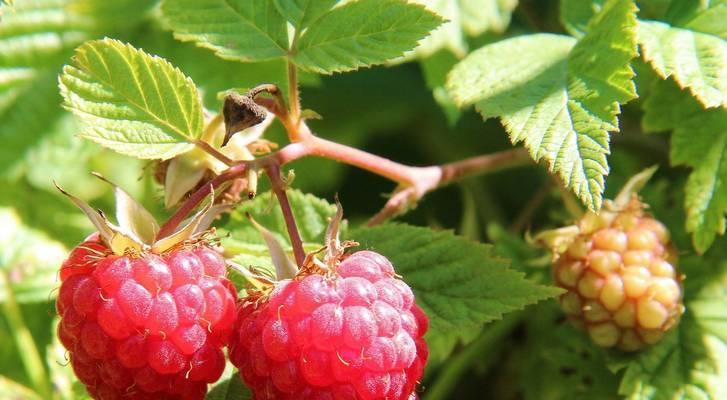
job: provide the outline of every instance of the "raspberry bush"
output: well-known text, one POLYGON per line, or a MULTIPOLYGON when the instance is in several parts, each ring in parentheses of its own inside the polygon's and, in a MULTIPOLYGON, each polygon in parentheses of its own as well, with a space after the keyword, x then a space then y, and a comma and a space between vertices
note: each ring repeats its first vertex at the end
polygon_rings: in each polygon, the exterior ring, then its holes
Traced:
POLYGON ((0 399, 312 399, 349 400, 727 398, 725 308, 727 183, 727 4, 720 0, 451 0, 0 0, 0 342, 0 399))

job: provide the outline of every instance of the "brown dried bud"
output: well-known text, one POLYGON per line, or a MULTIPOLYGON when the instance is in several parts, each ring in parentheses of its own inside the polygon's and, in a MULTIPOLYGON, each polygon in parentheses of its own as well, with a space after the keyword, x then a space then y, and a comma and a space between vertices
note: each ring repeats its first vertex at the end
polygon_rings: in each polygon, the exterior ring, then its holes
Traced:
POLYGON ((223 113, 226 130, 224 139, 222 144, 223 148, 234 134, 250 127, 261 123, 265 120, 267 113, 265 108, 259 105, 249 96, 233 93, 226 96, 223 107, 223 113))

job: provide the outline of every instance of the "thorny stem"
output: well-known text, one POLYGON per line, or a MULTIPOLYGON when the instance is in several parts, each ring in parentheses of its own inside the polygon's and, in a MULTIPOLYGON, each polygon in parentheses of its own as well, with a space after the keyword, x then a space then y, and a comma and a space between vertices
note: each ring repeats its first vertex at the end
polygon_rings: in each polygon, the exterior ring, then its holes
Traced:
POLYGON ((266 170, 271 182, 272 189, 278 199, 279 204, 284 218, 289 237, 290 237, 297 266, 302 268, 305 258, 305 252, 303 245, 289 201, 286 192, 286 185, 283 181, 280 175, 280 166, 273 164, 266 168, 266 170))

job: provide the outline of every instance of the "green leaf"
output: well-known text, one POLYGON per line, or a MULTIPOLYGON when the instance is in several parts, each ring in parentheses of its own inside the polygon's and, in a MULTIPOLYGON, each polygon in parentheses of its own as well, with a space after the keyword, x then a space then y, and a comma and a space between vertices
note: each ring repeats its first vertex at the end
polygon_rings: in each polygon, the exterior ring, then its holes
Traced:
POLYGON ((640 21, 638 27, 638 38, 644 58, 663 79, 671 77, 683 88, 687 89, 703 104, 707 107, 727 107, 727 41, 717 36, 677 27, 671 26, 665 23, 653 21, 640 21))
POLYGON ((420 64, 425 81, 430 90, 432 90, 432 94, 435 100, 440 106, 445 114, 450 126, 454 126, 461 115, 461 112, 445 88, 447 74, 458 61, 458 60, 453 54, 446 50, 441 50, 436 53, 420 61, 420 64))
MULTIPOLYGON (((228 89, 234 85, 244 88, 251 88, 263 82, 273 83, 279 86, 283 92, 287 94, 287 69, 284 59, 246 63, 222 59, 206 49, 200 48, 191 43, 175 40, 173 33, 163 30, 158 22, 146 24, 138 31, 133 43, 148 52, 170 60, 174 60, 176 66, 182 70, 193 79, 204 99, 204 105, 211 110, 221 110, 222 103, 218 98, 217 94, 228 89), (215 70, 214 74, 208 73, 215 70)), ((304 84, 311 82, 300 82, 304 84)))
POLYGON ((162 13, 179 40, 195 42, 199 46, 213 50, 219 56, 226 59, 245 61, 267 60, 285 56, 288 49, 288 35, 286 21, 272 0, 163 0, 162 5, 162 13))
POLYGON ((306 28, 314 22, 321 16, 322 16, 341 0, 273 0, 280 13, 299 30, 306 28))
POLYGON ((509 39, 486 46, 472 53, 455 67, 449 75, 447 87, 459 106, 474 104, 485 119, 500 116, 513 143, 524 142, 534 160, 545 160, 552 172, 557 172, 566 184, 591 210, 598 210, 601 206, 605 175, 609 172, 606 156, 609 152, 609 131, 617 131, 620 105, 636 97, 630 60, 636 55, 635 28, 635 7, 630 0, 610 0, 589 25, 589 32, 578 41, 566 36, 547 34, 536 34, 509 39))
POLYGON ((68 4, 67 11, 82 16, 90 17, 93 21, 95 30, 103 32, 126 29, 133 27, 141 21, 155 4, 157 0, 116 0, 112 1, 100 0, 65 0, 68 4))
POLYGON ((485 32, 489 31, 497 33, 501 33, 506 30, 510 22, 511 14, 518 4, 518 0, 458 0, 462 20, 462 24, 467 34, 473 36, 477 36, 485 32))
MULTIPOLYGON (((44 67, 62 62, 68 52, 89 37, 87 32, 93 25, 93 20, 66 11, 66 7, 72 0, 29 0, 17 3, 7 12, 2 12, 2 21, 0 25, 0 89, 6 81, 6 77, 29 71, 20 68, 33 68, 44 67)), ((0 6, 5 11, 6 6, 0 6)))
POLYGON ((692 16, 692 18, 683 25, 686 27, 701 32, 714 35, 726 40, 727 40, 727 25, 725 22, 727 19, 727 2, 717 0, 719 1, 712 1, 709 7, 692 16))
POLYGON ((357 229, 347 237, 360 243, 360 249, 370 249, 380 253, 390 259, 396 270, 413 289, 418 303, 430 318, 430 328, 426 338, 430 348, 432 361, 444 360, 459 342, 472 340, 479 332, 483 324, 500 318, 504 314, 559 294, 559 289, 539 285, 525 279, 524 274, 507 268, 507 261, 496 256, 491 246, 470 241, 447 232, 437 232, 427 228, 396 224, 389 224, 376 227, 357 229))
POLYGON ((510 22, 511 13, 517 4, 518 0, 412 0, 416 3, 424 5, 429 10, 444 18, 444 22, 427 37, 423 39, 415 49, 409 52, 402 58, 393 61, 398 62, 414 59, 424 59, 445 49, 451 52, 459 58, 466 55, 468 48, 466 36, 478 36, 486 32, 501 34, 506 30, 510 22))
POLYGON ((705 112, 699 117, 680 125, 673 133, 671 158, 674 165, 688 165, 693 167, 685 188, 686 193, 685 208, 687 212, 686 230, 693 234, 693 243, 698 252, 702 253, 710 247, 717 234, 724 235, 726 226, 725 215, 727 211, 727 112, 723 108, 705 112))
POLYGON ((293 60, 299 67, 312 71, 326 74, 349 71, 364 67, 382 63, 403 55, 407 50, 411 50, 432 30, 440 25, 443 21, 440 17, 428 11, 420 5, 410 4, 403 0, 359 0, 336 8, 325 14, 313 25, 306 30, 293 50, 293 60))
MULTIPOLYGON (((268 270, 274 270, 268 249, 262 236, 246 217, 247 212, 262 226, 270 231, 272 238, 281 243, 286 251, 292 254, 292 248, 283 216, 276 198, 272 192, 266 192, 258 195, 253 201, 243 202, 231 213, 229 221, 219 230, 226 253, 231 256, 236 256, 235 261, 242 265, 258 267, 268 270)), ((287 194, 297 225, 299 233, 307 251, 317 250, 323 246, 325 233, 330 218, 336 214, 336 206, 309 194, 305 194, 297 190, 288 190, 287 194)))
POLYGON ((11 182, 0 178, 0 187, 4 188, 0 193, 0 207, 12 208, 22 221, 24 225, 34 230, 43 232, 68 246, 72 246, 76 244, 91 232, 93 225, 69 202, 63 200, 59 194, 33 188, 24 178, 11 182), (39 208, 37 204, 44 204, 39 208))
POLYGON ((692 256, 682 262, 688 277, 685 281, 685 301, 686 311, 676 329, 666 335, 660 343, 639 354, 613 362, 615 368, 625 364, 625 371, 618 391, 629 399, 655 400, 680 398, 697 399, 720 399, 727 398, 727 318, 724 313, 724 308, 727 303, 727 265, 722 243, 721 254, 705 257, 692 256))
POLYGON ((560 20, 563 25, 570 34, 576 37, 580 37, 584 35, 588 24, 592 17, 600 12, 603 8, 604 0, 561 0, 560 5, 560 20))
POLYGON ((6 176, 17 173, 16 167, 29 148, 47 132, 47 128, 60 114, 52 69, 60 65, 74 47, 88 38, 87 30, 91 25, 90 21, 64 10, 70 0, 28 0, 12 6, 0 5, 0 13, 2 17, 0 24, 0 139, 4 142, 0 154, 0 175, 6 176), (35 97, 48 99, 44 102, 32 101, 35 97))
POLYGON ((572 399, 605 400, 616 399, 619 377, 609 371, 606 366, 606 360, 602 350, 593 344, 585 333, 562 321, 562 310, 554 301, 537 305, 530 310, 530 317, 526 319, 526 329, 527 343, 524 349, 523 375, 520 380, 525 400, 549 400, 572 399))
POLYGON ((672 80, 663 81, 659 79, 655 79, 648 88, 650 94, 643 102, 644 115, 642 121, 642 126, 645 132, 650 133, 670 131, 676 129, 683 121, 698 117, 704 110, 703 106, 684 91, 672 80))
POLYGON ((221 380, 215 383, 206 396, 204 400, 248 400, 252 399, 252 394, 242 381, 235 371, 232 375, 227 377, 223 376, 221 380))
MULTIPOLYGON (((50 239, 43 234, 25 226, 13 209, 0 207, 0 224, 3 228, 0 234, 0 267, 7 276, 14 293, 17 303, 41 302, 49 299, 53 290, 57 286, 56 277, 57 271, 66 256, 66 250, 64 246, 50 239)), ((4 285, 0 289, 0 302, 5 301, 6 294, 4 285)))
POLYGON ((467 53, 467 45, 463 29, 460 3, 458 1, 442 0, 415 0, 414 2, 425 6, 429 10, 446 19, 440 26, 431 32, 429 36, 421 40, 416 48, 406 54, 403 58, 395 60, 395 62, 406 61, 416 58, 420 59, 428 57, 442 49, 446 49, 461 58, 467 53))
POLYGON ((0 108, 0 139, 3 144, 0 148, 0 175, 14 177, 20 174, 25 160, 28 155, 45 137, 53 132, 53 125, 62 113, 62 109, 58 105, 61 99, 56 86, 56 76, 53 72, 34 75, 35 79, 21 87, 16 88, 18 99, 13 101, 4 109, 0 108), (38 102, 27 100, 36 97, 48 100, 46 101, 38 102))
POLYGON ((674 165, 686 165, 693 168, 685 187, 686 230, 691 233, 694 247, 700 253, 705 252, 712 244, 717 234, 724 235, 726 227, 725 215, 727 212, 727 110, 720 108, 704 110, 696 100, 670 81, 655 81, 649 97, 644 103, 645 115, 642 123, 646 131, 662 131, 673 130, 671 152, 671 160, 674 165))
POLYGON ((203 119, 201 101, 193 82, 167 61, 112 39, 88 42, 77 49, 72 65, 66 65, 60 78, 61 92, 64 98, 64 106, 75 114, 83 126, 81 136, 89 139, 120 153, 144 159, 167 159, 191 149, 193 145, 189 141, 200 136, 203 128, 203 119))
MULTIPOLYGON (((560 22, 573 37, 581 37, 587 30, 587 26, 590 20, 603 9, 605 0, 560 0, 560 22)), ((640 19, 650 18, 659 19, 663 17, 670 5, 674 3, 672 0, 635 0, 634 2, 638 8, 638 15, 640 19)))

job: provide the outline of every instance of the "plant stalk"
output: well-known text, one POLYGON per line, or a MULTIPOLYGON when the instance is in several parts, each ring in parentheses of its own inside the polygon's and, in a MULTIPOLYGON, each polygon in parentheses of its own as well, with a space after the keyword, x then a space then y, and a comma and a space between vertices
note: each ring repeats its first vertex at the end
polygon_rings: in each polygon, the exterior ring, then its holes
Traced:
POLYGON ((6 293, 6 299, 3 305, 3 308, 24 367, 27 375, 35 391, 39 394, 41 398, 51 398, 52 393, 50 380, 39 351, 35 343, 31 333, 24 321, 21 311, 17 303, 6 271, 0 271, 0 286, 4 286, 6 293))
POLYGON ((295 218, 286 193, 286 187, 280 175, 280 169, 278 165, 273 165, 266 170, 271 182, 272 189, 276 196, 280 205, 281 211, 283 215, 295 258, 299 268, 302 268, 305 258, 305 252, 301 238, 296 223, 295 218))
MULTIPOLYGON (((290 112, 289 113, 294 127, 297 127, 300 121, 300 107, 299 90, 297 76, 297 69, 295 65, 291 60, 289 56, 287 59, 287 70, 289 93, 290 112)), ((301 139, 297 129, 287 129, 290 141, 295 142, 301 139)))
POLYGON ((194 140, 195 145, 204 151, 229 167, 233 166, 236 162, 222 153, 217 150, 212 146, 208 143, 202 140, 194 140))
POLYGON ((161 227, 157 235, 157 240, 163 238, 172 234, 181 222, 209 195, 211 191, 228 181, 244 175, 248 167, 248 163, 237 163, 218 176, 214 178, 207 184, 203 185, 188 198, 182 205, 161 227))
MULTIPOLYGON (((530 163, 528 153, 523 149, 515 149, 478 156, 440 166, 429 166, 421 167, 405 165, 364 151, 315 136, 303 120, 295 124, 288 113, 278 114, 293 142, 274 153, 258 159, 247 161, 238 161, 226 171, 210 182, 215 188, 226 181, 240 177, 249 169, 255 170, 277 168, 304 157, 313 156, 334 160, 363 169, 384 177, 399 184, 399 188, 380 212, 369 221, 369 225, 375 225, 401 213, 417 202, 427 193, 438 188, 464 178, 511 167, 526 165, 530 163)), ((176 227, 209 193, 209 185, 204 185, 188 199, 161 229, 158 237, 163 237, 171 233, 176 227)))

